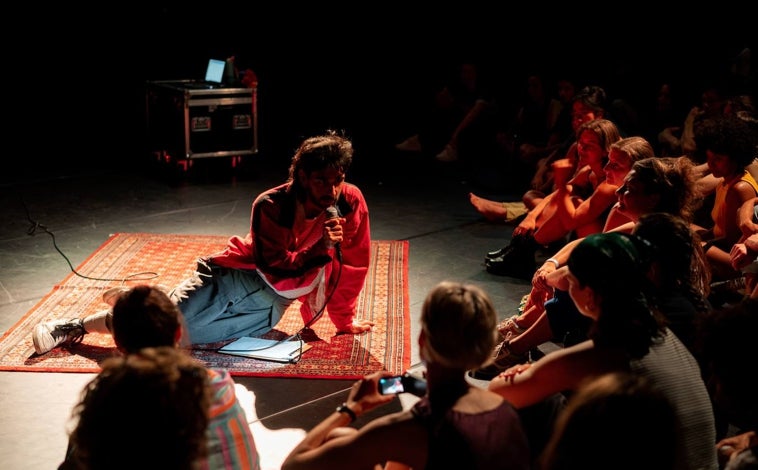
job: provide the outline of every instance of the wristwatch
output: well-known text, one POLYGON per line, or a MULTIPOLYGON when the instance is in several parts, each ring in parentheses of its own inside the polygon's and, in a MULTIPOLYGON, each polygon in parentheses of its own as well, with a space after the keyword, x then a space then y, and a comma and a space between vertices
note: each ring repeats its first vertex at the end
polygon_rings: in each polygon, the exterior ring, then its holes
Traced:
POLYGON ((340 413, 344 413, 348 415, 351 419, 351 423, 355 421, 357 418, 357 416, 353 410, 352 410, 348 407, 346 402, 343 402, 341 405, 336 408, 336 411, 340 413))

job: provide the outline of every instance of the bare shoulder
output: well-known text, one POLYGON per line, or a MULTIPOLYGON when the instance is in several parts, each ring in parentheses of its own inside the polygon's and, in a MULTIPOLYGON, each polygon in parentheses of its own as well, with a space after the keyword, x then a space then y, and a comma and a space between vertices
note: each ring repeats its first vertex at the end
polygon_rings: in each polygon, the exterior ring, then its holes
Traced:
POLYGON ((493 410, 500 406, 504 400, 502 396, 485 389, 477 387, 471 387, 468 393, 459 399, 453 408, 456 412, 472 414, 481 413, 493 410))
POLYGON ((616 199, 615 193, 619 186, 609 184, 605 180, 599 184, 595 190, 595 193, 600 195, 613 197, 611 198, 616 199))
POLYGON ((636 225, 636 222, 632 221, 625 223, 618 226, 610 230, 612 232, 618 232, 630 234, 632 233, 636 225))

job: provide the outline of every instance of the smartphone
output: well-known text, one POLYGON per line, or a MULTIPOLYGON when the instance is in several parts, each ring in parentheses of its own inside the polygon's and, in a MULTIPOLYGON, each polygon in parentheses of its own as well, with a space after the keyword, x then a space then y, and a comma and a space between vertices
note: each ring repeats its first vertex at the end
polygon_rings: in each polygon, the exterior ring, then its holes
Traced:
POLYGON ((426 394, 426 381, 406 373, 402 375, 383 377, 379 379, 379 392, 384 395, 389 394, 410 393, 420 397, 426 394))

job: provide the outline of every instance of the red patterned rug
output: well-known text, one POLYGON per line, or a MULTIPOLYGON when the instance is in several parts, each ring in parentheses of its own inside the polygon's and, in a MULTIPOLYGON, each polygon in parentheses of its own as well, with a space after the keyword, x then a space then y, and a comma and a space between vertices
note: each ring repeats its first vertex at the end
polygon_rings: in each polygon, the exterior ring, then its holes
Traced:
MULTIPOLYGON (((75 270, 85 278, 71 273, 0 338, 0 370, 40 372, 98 372, 100 361, 117 353, 110 335, 92 333, 85 336, 83 342, 67 348, 59 348, 37 357, 32 346, 31 331, 41 321, 82 317, 108 307, 102 300, 102 294, 112 287, 122 285, 120 281, 100 281, 91 279, 129 279, 124 285, 147 283, 173 287, 193 271, 197 257, 223 250, 229 236, 132 233, 118 233, 113 235, 75 270)), ((324 316, 312 326, 312 331, 302 338, 311 346, 297 363, 281 363, 221 354, 215 351, 228 342, 194 346, 191 353, 209 366, 228 369, 233 375, 301 378, 354 379, 374 371, 383 369, 402 374, 410 365, 410 333, 407 274, 409 245, 407 241, 372 241, 369 273, 357 307, 357 317, 375 321, 372 331, 361 335, 337 335, 334 325, 324 316)), ((303 325, 299 312, 299 302, 295 302, 287 311, 278 325, 269 335, 273 338, 285 337, 297 332, 303 325)))

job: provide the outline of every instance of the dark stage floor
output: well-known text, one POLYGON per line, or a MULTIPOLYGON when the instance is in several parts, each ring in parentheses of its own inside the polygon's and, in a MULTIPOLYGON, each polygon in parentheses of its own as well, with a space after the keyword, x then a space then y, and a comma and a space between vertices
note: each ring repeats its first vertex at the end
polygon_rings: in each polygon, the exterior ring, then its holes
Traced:
MULTIPOLYGON (((235 235, 247 232, 251 201, 257 193, 285 179, 290 155, 283 154, 276 162, 262 155, 250 156, 233 172, 226 158, 196 160, 189 174, 177 175, 147 161, 103 165, 93 164, 37 168, 24 174, 6 174, 0 182, 3 222, 0 232, 0 330, 7 330, 71 271, 68 263, 76 267, 114 232, 142 232, 235 235), (36 222, 54 233, 54 239, 43 231, 27 234, 36 222)), ((487 274, 482 262, 486 252, 504 245, 513 227, 490 223, 481 218, 467 200, 470 190, 489 197, 512 198, 493 169, 481 169, 469 172, 416 155, 386 151, 380 161, 376 156, 361 161, 357 152, 355 170, 348 178, 362 187, 370 207, 372 238, 410 240, 409 278, 413 352, 411 363, 417 364, 418 313, 425 294, 440 280, 450 279, 476 283, 489 291, 503 317, 512 315, 529 286, 527 281, 487 274)), ((90 374, 0 372, 2 407, 0 414, 0 455, 5 469, 54 469, 65 453, 68 416, 90 374)), ((251 423, 266 468, 278 468, 278 462, 305 432, 342 402, 352 381, 248 378, 236 379, 255 396, 246 402, 252 414, 251 423)), ((394 411, 410 404, 407 397, 359 419, 358 426, 378 413, 394 411)))

